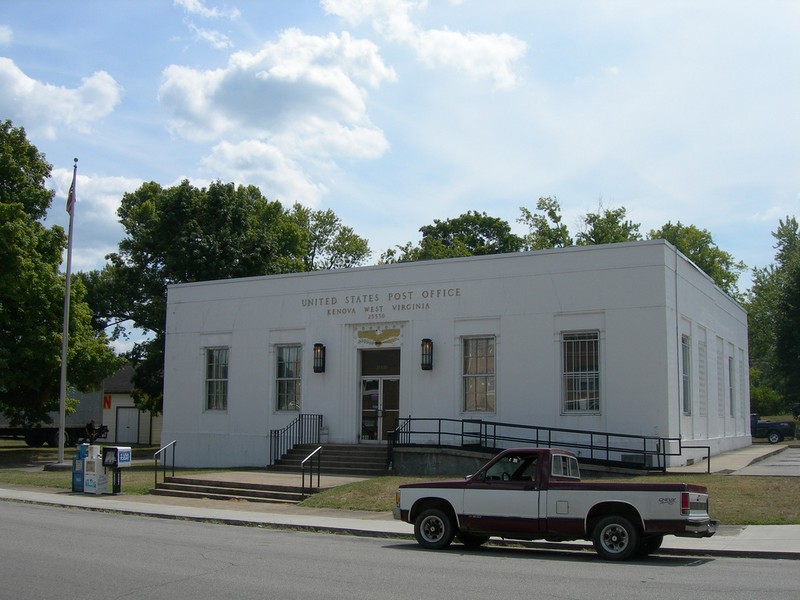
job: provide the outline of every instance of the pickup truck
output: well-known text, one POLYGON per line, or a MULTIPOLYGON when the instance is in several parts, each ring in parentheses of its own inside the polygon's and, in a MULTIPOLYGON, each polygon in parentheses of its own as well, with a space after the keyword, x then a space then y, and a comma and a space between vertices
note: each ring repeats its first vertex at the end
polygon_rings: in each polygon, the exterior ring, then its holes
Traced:
POLYGON ((600 557, 607 560, 623 560, 650 554, 658 549, 667 534, 685 537, 709 537, 715 534, 718 522, 709 518, 707 489, 702 486, 679 483, 655 483, 581 482, 577 457, 572 452, 556 449, 519 448, 502 451, 474 474, 462 480, 406 484, 399 487, 393 512, 394 518, 413 524, 416 541, 424 548, 435 549, 446 548, 456 538, 466 546, 475 547, 486 543, 491 536, 517 540, 545 539, 549 541, 590 540, 600 557))
POLYGON ((794 439, 796 435, 796 424, 792 421, 765 421, 760 419, 758 413, 751 413, 751 436, 754 438, 766 438, 772 444, 778 443, 788 437, 794 439))

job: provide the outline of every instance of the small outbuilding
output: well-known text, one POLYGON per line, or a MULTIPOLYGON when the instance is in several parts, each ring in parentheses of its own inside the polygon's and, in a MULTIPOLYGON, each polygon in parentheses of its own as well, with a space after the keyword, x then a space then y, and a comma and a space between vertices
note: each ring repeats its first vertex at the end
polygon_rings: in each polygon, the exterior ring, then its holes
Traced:
POLYGON ((321 415, 328 442, 346 444, 382 444, 406 418, 481 421, 662 438, 685 448, 668 459, 670 467, 696 460, 708 451, 687 446, 707 446, 713 454, 749 445, 749 390, 746 312, 669 242, 648 241, 174 285, 169 287, 166 335, 163 442, 178 440, 177 464, 189 467, 264 466, 269 461, 270 435, 305 414, 321 415))

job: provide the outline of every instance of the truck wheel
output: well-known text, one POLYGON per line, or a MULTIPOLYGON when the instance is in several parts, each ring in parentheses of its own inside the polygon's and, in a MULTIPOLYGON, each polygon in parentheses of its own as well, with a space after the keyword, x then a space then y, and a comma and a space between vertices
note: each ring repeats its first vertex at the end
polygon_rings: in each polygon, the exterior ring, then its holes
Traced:
POLYGON ((600 557, 606 560, 620 561, 630 559, 640 547, 638 531, 628 519, 620 516, 610 516, 602 519, 596 523, 593 532, 593 546, 600 557))
POLYGON ((417 541, 422 547, 430 549, 440 549, 445 548, 450 545, 455 535, 453 523, 449 515, 443 510, 436 508, 432 508, 424 511, 416 518, 414 527, 415 537, 417 541))
MULTIPOLYGON (((56 429, 49 437, 47 442, 50 447, 58 448, 59 444, 59 429, 56 429)), ((65 434, 64 446, 65 448, 71 446, 71 438, 68 431, 65 428, 64 436, 65 434)))
POLYGON ((641 540, 637 555, 641 556, 648 556, 658 550, 662 546, 664 535, 651 535, 649 536, 644 536, 641 540))
POLYGON ((469 548, 476 548, 481 546, 488 541, 490 536, 472 534, 460 532, 455 536, 463 545, 469 548))
POLYGON ((40 447, 44 446, 45 442, 45 437, 38 428, 37 430, 32 430, 27 432, 24 437, 27 446, 32 447, 40 447))
POLYGON ((767 438, 770 444, 775 444, 783 441, 783 435, 779 432, 774 430, 770 430, 767 435, 767 438))

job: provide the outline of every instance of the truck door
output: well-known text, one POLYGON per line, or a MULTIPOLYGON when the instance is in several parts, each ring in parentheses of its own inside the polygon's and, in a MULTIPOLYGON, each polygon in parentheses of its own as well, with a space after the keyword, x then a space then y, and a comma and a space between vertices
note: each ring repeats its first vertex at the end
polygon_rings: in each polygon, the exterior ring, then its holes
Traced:
POLYGON ((469 531, 506 532, 511 537, 539 533, 539 483, 537 479, 537 456, 528 454, 515 455, 510 453, 491 465, 467 483, 464 493, 464 514, 461 518, 461 527, 469 531))

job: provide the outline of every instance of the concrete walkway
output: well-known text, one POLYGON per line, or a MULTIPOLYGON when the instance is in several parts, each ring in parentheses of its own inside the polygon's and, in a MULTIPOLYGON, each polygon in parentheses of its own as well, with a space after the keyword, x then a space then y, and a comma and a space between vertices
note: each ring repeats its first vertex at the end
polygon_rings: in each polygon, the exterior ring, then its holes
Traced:
MULTIPOLYGON (((245 525, 413 540, 413 526, 394 519, 387 513, 364 512, 306 508, 292 505, 204 499, 192 499, 146 495, 89 495, 44 488, 0 487, 0 501, 12 501, 154 517, 196 520, 245 525)), ((659 554, 800 559, 800 524, 774 526, 722 526, 714 537, 702 539, 666 537, 659 554)), ((785 447, 756 445, 712 458, 712 472, 734 472, 780 451, 785 447)), ((564 550, 588 550, 592 545, 584 542, 551 543, 547 542, 531 542, 530 547, 564 550)), ((322 477, 322 488, 348 483, 358 478, 322 477)), ((675 469, 669 472, 706 472, 707 467, 704 463, 675 469)), ((218 478, 228 477, 241 481, 245 472, 216 474, 218 478)), ((297 475, 287 475, 289 485, 297 485, 297 475)), ((253 478, 266 476, 263 471, 249 474, 253 478)))

